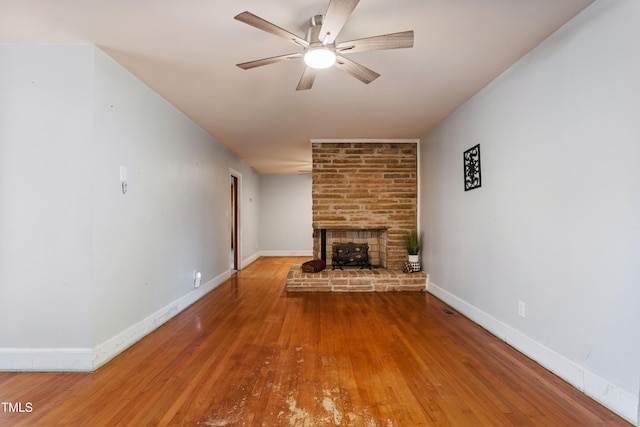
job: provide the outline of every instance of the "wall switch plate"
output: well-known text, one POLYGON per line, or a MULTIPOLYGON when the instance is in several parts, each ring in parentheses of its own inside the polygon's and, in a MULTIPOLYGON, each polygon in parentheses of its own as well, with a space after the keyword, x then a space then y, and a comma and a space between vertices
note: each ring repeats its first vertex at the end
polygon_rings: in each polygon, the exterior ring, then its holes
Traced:
POLYGON ((518 301, 518 315, 524 318, 525 316, 526 318, 526 305, 524 302, 520 301, 518 301))

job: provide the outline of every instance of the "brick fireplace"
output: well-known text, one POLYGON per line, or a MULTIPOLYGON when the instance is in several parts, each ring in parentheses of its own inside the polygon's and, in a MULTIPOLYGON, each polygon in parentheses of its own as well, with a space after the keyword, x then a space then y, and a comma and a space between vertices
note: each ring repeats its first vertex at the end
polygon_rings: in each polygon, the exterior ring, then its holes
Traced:
POLYGON ((324 258, 331 267, 331 248, 334 242, 344 243, 367 244, 369 249, 369 262, 373 268, 362 268, 326 269, 317 273, 302 272, 300 265, 292 265, 285 285, 288 292, 362 292, 425 291, 428 277, 425 272, 403 273, 402 269, 407 259, 404 238, 407 231, 417 228, 417 192, 418 175, 416 142, 381 142, 326 141, 312 143, 313 166, 312 171, 312 213, 314 244, 314 258, 324 258))
POLYGON ((401 270, 407 258, 403 240, 406 232, 417 227, 417 144, 413 142, 332 142, 312 142, 312 185, 314 244, 314 258, 321 258, 323 253, 322 235, 326 234, 327 240, 324 245, 328 265, 331 258, 328 246, 334 240, 368 243, 376 258, 370 264, 395 270, 401 270))
POLYGON ((369 262, 373 268, 362 268, 326 269, 317 273, 308 273, 301 270, 300 265, 293 265, 287 278, 286 289, 291 292, 364 292, 425 291, 428 277, 424 272, 405 273, 401 271, 407 258, 407 252, 404 245, 404 236, 406 232, 417 228, 418 214, 418 142, 337 142, 326 142, 312 142, 313 167, 312 172, 312 190, 313 246, 314 258, 324 258, 331 267, 331 249, 333 242, 367 244, 369 248, 369 262))

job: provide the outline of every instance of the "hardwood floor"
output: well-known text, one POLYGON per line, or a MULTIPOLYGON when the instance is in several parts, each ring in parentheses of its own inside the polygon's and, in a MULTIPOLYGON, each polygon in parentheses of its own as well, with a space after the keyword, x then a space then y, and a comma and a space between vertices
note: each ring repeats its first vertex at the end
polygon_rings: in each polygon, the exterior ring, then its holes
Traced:
POLYGON ((182 313, 94 373, 0 373, 0 401, 32 405, 31 412, 11 413, 0 408, 0 425, 49 426, 145 426, 168 425, 203 426, 382 426, 625 426, 629 424, 460 315, 445 315, 443 302, 424 292, 372 293, 284 293, 284 283, 290 265, 306 258, 262 258, 237 274, 182 313))

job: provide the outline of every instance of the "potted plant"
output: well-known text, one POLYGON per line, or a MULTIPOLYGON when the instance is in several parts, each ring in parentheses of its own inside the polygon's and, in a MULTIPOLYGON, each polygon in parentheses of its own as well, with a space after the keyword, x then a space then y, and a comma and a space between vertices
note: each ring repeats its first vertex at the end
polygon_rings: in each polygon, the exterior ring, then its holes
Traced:
POLYGON ((420 271, 421 268, 420 263, 419 253, 421 248, 421 235, 415 230, 410 230, 405 236, 405 243, 408 254, 409 262, 411 265, 413 271, 420 271))

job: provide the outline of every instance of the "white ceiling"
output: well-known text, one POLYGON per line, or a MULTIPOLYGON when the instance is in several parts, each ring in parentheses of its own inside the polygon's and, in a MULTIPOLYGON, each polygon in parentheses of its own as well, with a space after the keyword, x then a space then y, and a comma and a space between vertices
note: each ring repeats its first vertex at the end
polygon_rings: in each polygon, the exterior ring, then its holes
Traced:
POLYGON ((294 90, 305 66, 300 59, 247 70, 236 67, 237 63, 301 51, 296 45, 233 19, 238 13, 247 10, 289 31, 304 37, 310 16, 326 12, 328 0, 246 0, 242 1, 196 0, 0 0, 0 43, 66 43, 89 42, 98 46, 261 173, 294 173, 308 169, 311 160, 310 140, 330 138, 420 138, 436 124, 589 4, 591 0, 361 0, 336 41, 342 41, 407 30, 415 31, 415 48, 357 53, 349 57, 382 75, 368 86, 336 69, 322 70, 310 91, 294 90))

